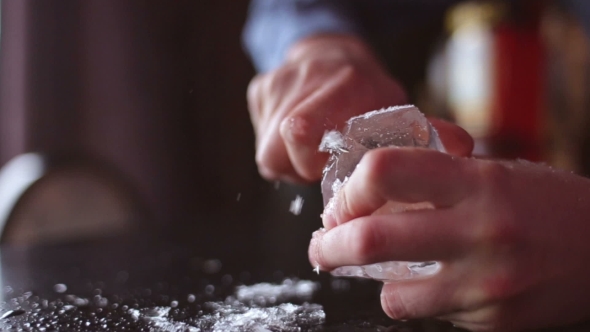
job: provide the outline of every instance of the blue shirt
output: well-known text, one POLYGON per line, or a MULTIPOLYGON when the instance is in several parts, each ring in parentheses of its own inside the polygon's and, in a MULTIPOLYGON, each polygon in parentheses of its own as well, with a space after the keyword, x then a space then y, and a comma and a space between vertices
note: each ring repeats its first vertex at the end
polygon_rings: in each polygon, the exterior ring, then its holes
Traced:
MULTIPOLYGON (((365 34, 367 29, 394 34, 402 33, 404 29, 410 28, 432 18, 432 15, 441 15, 447 8, 461 0, 252 0, 250 7, 249 16, 243 32, 243 41, 247 51, 250 55, 258 72, 265 72, 278 67, 283 61, 287 49, 296 41, 307 36, 319 33, 341 33, 361 35, 365 34)), ((587 33, 590 32, 590 0, 561 0, 560 3, 577 15, 587 33)))

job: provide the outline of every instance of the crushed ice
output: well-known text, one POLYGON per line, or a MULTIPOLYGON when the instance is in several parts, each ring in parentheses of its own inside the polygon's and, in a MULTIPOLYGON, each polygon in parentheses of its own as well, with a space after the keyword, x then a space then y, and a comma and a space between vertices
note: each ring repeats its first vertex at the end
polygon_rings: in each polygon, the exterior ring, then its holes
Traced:
POLYGON ((329 131, 324 134, 321 142, 319 147, 319 151, 324 152, 330 152, 341 151, 346 146, 344 140, 343 136, 340 132, 336 131, 329 131))
MULTIPOLYGON (((66 295, 64 300, 50 301, 39 298, 28 292, 17 298, 11 299, 9 305, 14 308, 8 310, 7 303, 1 304, 0 330, 31 331, 75 330, 84 331, 107 331, 116 330, 127 331, 136 330, 157 332, 162 331, 196 332, 239 331, 249 332, 272 331, 284 331, 288 332, 320 330, 325 320, 325 313, 321 305, 308 302, 319 288, 319 283, 295 279, 286 279, 280 284, 263 283, 237 287, 234 293, 223 301, 198 303, 194 294, 187 295, 188 307, 180 308, 178 301, 174 300, 170 302, 170 306, 157 306, 140 308, 137 304, 125 305, 114 304, 110 307, 120 313, 115 315, 106 314, 97 302, 71 295, 66 295), (79 303, 86 307, 89 301, 94 307, 88 316, 88 309, 81 310, 73 303, 79 303)), ((97 293, 96 297, 106 298, 97 293)))
POLYGON ((281 303, 294 300, 310 301, 315 292, 319 289, 319 285, 317 282, 302 280, 285 279, 281 284, 261 283, 249 286, 238 286, 236 289, 235 295, 238 301, 248 304, 260 305, 264 305, 276 303, 281 303))
POLYGON ((141 320, 149 324, 153 327, 152 331, 243 331, 248 332, 271 331, 294 331, 311 330, 325 322, 325 314, 321 305, 306 302, 300 305, 286 302, 291 301, 309 301, 314 293, 319 289, 319 284, 311 281, 291 279, 286 279, 280 284, 261 283, 248 286, 237 286, 235 293, 224 301, 214 302, 208 302, 204 304, 205 311, 202 315, 186 319, 182 321, 174 321, 170 316, 171 307, 157 307, 138 310, 130 308, 129 313, 134 320, 141 320))

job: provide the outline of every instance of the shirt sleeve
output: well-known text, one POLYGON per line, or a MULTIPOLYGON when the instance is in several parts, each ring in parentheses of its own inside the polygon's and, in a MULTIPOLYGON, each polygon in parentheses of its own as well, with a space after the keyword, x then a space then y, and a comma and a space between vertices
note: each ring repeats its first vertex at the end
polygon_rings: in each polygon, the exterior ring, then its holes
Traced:
POLYGON ((356 34, 361 33, 352 11, 346 0, 253 0, 250 5, 248 18, 242 36, 244 45, 256 68, 260 72, 265 72, 277 68, 282 62, 289 47, 296 41, 307 36, 320 33, 333 33, 356 34))

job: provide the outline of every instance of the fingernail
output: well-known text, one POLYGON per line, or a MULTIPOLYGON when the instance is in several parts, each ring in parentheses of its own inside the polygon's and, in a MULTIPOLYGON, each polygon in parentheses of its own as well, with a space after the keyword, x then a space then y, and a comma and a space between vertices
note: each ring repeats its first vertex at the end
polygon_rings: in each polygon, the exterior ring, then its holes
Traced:
POLYGON ((320 229, 312 233, 312 238, 310 242, 309 251, 309 258, 312 265, 313 266, 317 268, 321 265, 317 262, 315 258, 317 257, 318 249, 320 244, 320 240, 322 237, 326 232, 325 228, 320 228, 320 229))

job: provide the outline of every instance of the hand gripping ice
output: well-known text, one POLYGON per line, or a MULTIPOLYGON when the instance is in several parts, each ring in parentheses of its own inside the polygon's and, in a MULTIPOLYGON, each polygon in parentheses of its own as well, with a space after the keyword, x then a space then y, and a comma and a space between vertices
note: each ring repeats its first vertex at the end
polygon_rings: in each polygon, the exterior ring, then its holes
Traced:
MULTIPOLYGON (((434 149, 445 153, 444 148, 435 130, 418 108, 412 105, 406 105, 387 108, 351 118, 342 132, 334 131, 326 132, 319 147, 320 151, 327 152, 331 155, 324 170, 321 186, 325 210, 328 214, 333 202, 333 198, 350 176, 365 153, 372 149, 384 147, 418 147, 434 149)), ((362 277, 388 281, 409 279, 434 274, 439 270, 440 266, 438 262, 385 262, 362 266, 351 266, 339 267, 331 272, 336 276, 362 277)), ((406 204, 390 202, 376 212, 380 214, 394 213, 414 209, 433 208, 428 202, 413 204, 406 204)))

